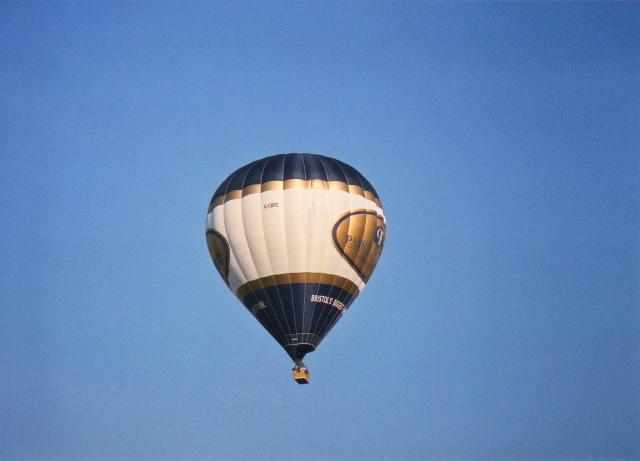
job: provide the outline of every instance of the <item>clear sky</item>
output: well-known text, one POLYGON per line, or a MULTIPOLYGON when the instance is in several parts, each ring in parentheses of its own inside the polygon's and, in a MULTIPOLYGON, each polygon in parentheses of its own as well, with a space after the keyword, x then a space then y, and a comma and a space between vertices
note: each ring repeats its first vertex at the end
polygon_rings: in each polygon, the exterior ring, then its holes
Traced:
POLYGON ((0 241, 0 459, 388 459, 638 459, 640 455, 640 5, 629 3, 239 3, 1 3, 0 8, 0 241), (214 270, 204 240, 204 219, 212 192, 232 170, 252 160, 280 152, 311 152, 334 156, 356 167, 373 183, 382 198, 389 225, 385 251, 370 284, 318 350, 306 357, 314 383, 300 387, 290 379, 290 359, 226 288, 214 270))

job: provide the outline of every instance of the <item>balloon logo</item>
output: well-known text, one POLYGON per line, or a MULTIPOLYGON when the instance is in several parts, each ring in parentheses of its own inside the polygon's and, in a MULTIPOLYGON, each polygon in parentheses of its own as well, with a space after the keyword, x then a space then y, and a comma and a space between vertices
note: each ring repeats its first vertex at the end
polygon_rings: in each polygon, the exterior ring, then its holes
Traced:
POLYGON ((364 282, 368 281, 376 265, 382 250, 385 223, 383 217, 379 216, 376 211, 361 210, 347 213, 335 223, 332 234, 334 242, 338 251, 357 273, 364 282), (379 229, 383 229, 378 238, 379 229))
POLYGON ((207 245, 214 264, 220 275, 227 285, 229 284, 228 279, 230 254, 229 245, 224 236, 217 231, 209 228, 206 233, 207 245))
POLYGON ((382 245, 385 233, 384 227, 377 227, 376 230, 376 245, 380 247, 382 245))
POLYGON ((233 172, 216 190, 210 203, 206 220, 206 240, 215 268, 229 288, 289 355, 294 362, 293 377, 299 383, 310 383, 309 373, 302 361, 306 354, 314 351, 364 288, 371 276, 383 250, 386 233, 386 221, 379 197, 367 179, 351 166, 332 158, 320 155, 295 153, 270 156, 250 163, 233 172))

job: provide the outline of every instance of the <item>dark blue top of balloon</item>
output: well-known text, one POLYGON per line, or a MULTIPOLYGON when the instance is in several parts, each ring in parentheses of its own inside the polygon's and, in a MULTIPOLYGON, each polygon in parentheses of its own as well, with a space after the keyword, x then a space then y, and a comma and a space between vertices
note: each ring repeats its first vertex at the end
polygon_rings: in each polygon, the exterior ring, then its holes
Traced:
POLYGON ((270 181, 282 181, 290 179, 300 179, 307 180, 318 179, 328 181, 341 181, 351 185, 356 185, 378 197, 376 191, 366 178, 350 165, 333 158, 317 154, 303 153, 285 153, 266 157, 250 163, 238 169, 226 178, 214 193, 211 202, 233 190, 240 190, 245 187, 270 181))

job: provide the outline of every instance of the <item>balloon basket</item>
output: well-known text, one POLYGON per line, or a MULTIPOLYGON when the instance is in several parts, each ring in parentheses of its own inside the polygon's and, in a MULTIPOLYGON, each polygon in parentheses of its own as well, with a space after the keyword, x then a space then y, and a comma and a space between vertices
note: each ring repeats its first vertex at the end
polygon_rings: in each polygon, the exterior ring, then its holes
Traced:
POLYGON ((296 367, 292 369, 292 375, 294 380, 299 384, 309 384, 310 382, 310 376, 309 372, 306 367, 296 367))

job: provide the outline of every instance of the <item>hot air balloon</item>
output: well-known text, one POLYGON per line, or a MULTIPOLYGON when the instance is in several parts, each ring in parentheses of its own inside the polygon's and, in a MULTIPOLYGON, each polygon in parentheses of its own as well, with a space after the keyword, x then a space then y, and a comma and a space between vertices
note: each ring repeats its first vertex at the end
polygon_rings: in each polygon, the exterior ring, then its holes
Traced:
POLYGON ((309 371, 302 361, 306 354, 314 351, 364 288, 371 276, 381 254, 386 236, 386 221, 379 197, 369 181, 354 168, 338 160, 326 156, 304 153, 291 153, 269 156, 245 165, 228 176, 213 194, 206 219, 206 240, 215 268, 229 288, 294 361, 293 377, 299 384, 310 383, 309 371))

